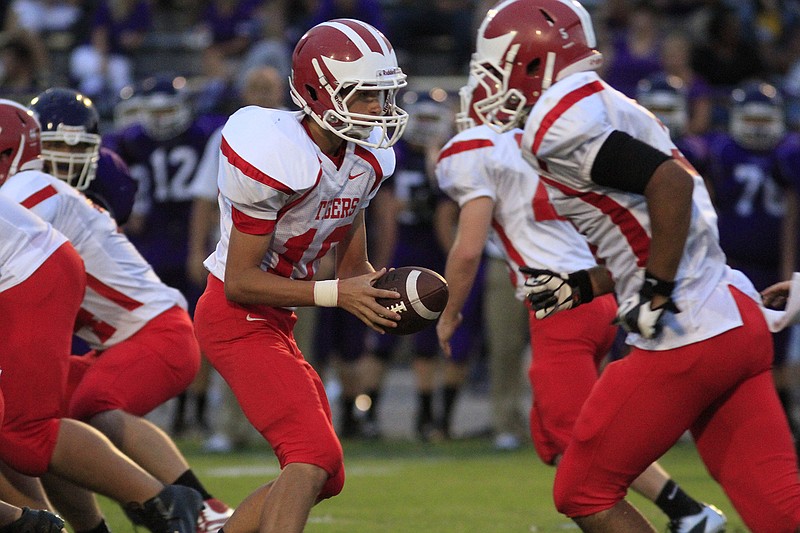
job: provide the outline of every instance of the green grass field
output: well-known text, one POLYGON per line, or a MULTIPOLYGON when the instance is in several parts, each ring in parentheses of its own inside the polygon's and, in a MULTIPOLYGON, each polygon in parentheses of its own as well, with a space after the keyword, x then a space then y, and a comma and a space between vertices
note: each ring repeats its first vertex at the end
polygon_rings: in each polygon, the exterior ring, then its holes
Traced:
MULTIPOLYGON (((518 452, 495 452, 488 440, 474 439, 435 444, 425 444, 403 441, 344 443, 347 480, 344 490, 338 497, 323 502, 314 508, 306 530, 310 533, 499 533, 562 532, 576 529, 572 522, 556 512, 552 504, 551 491, 554 470, 541 464, 530 446, 518 452)), ((193 442, 180 441, 180 445, 196 472, 214 495, 234 505, 258 486, 275 477, 278 471, 277 461, 267 447, 251 449, 245 452, 223 455, 203 454, 193 442)), ((716 504, 729 516, 729 533, 747 531, 718 485, 709 478, 691 443, 680 443, 662 459, 662 464, 693 497, 716 504)), ((630 497, 660 532, 666 530, 666 518, 655 506, 633 493, 630 497)), ((120 533, 133 530, 115 504, 101 500, 113 531, 120 533)))

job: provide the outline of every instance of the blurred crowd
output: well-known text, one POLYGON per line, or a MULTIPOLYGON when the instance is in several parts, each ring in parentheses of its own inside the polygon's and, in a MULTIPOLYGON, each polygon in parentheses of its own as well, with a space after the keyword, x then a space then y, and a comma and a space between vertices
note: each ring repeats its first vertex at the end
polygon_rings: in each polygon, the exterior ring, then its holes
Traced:
MULTIPOLYGON (((140 79, 164 71, 186 78, 196 98, 196 112, 226 111, 242 87, 245 71, 257 65, 270 65, 288 77, 292 45, 307 29, 324 20, 345 17, 362 19, 384 32, 397 49, 400 63, 414 83, 414 76, 466 76, 476 26, 493 2, 488 0, 206 0, 197 3, 184 0, 11 0, 0 14, 0 90, 4 96, 23 101, 52 85, 71 86, 92 97, 105 119, 112 118, 115 106, 129 95, 140 79)), ((584 3, 594 18, 600 47, 606 58, 603 77, 631 97, 637 82, 658 70, 676 75, 692 86, 697 108, 712 103, 693 119, 692 130, 697 134, 724 123, 724 104, 730 89, 747 78, 759 77, 779 86, 786 98, 793 126, 800 121, 800 2, 793 0, 740 1, 724 0, 685 1, 592 0, 584 3)))
MULTIPOLYGON (((218 128, 235 109, 249 103, 272 107, 290 107, 287 85, 293 45, 305 31, 320 22, 335 18, 358 18, 384 31, 397 50, 400 65, 409 75, 409 89, 402 99, 413 119, 398 150, 398 171, 369 211, 373 228, 372 262, 376 268, 414 263, 442 271, 458 209, 437 190, 431 173, 438 151, 455 131, 456 89, 465 83, 476 27, 493 2, 484 0, 140 0, 11 0, 0 14, 0 96, 28 105, 31 97, 52 86, 72 87, 91 97, 100 113, 103 144, 119 153, 140 183, 137 203, 124 229, 166 283, 181 290, 192 302, 202 290, 205 274, 201 264, 215 241, 215 156, 219 140, 218 128), (148 118, 144 135, 152 145, 147 153, 132 132, 149 100, 170 112, 148 118), (165 257, 163 244, 173 237, 163 230, 170 220, 181 220, 186 227, 175 235, 184 240, 179 253, 165 257), (171 185, 168 191, 159 190, 159 162, 164 163, 171 185), (431 255, 423 259, 408 250, 421 242, 431 255), (154 208, 164 209, 163 219, 148 219, 154 208), (212 181, 198 178, 209 167, 212 181), (172 99, 158 105, 159 94, 172 99)), ((630 97, 642 97, 645 85, 664 80, 684 98, 685 121, 673 132, 690 139, 729 130, 732 93, 752 79, 773 87, 789 132, 800 130, 800 0, 655 0, 594 0, 585 2, 593 17, 605 63, 600 76, 630 97)), ((436 338, 414 339, 409 347, 418 391, 417 435, 424 441, 451 437, 452 415, 460 390, 469 380, 488 383, 488 369, 506 368, 506 375, 492 386, 495 427, 489 428, 499 449, 516 448, 527 434, 525 416, 521 413, 526 339, 509 335, 516 311, 525 320, 525 308, 507 309, 504 323, 490 325, 481 311, 496 297, 512 306, 513 299, 504 266, 488 248, 481 280, 475 290, 474 311, 456 356, 441 363, 436 338), (490 362, 493 354, 508 352, 501 367, 490 362)), ((331 365, 341 387, 339 428, 344 437, 380 437, 379 404, 384 370, 397 354, 396 344, 374 339, 361 324, 341 310, 301 310, 298 337, 321 370, 331 365)), ((171 429, 178 435, 194 425, 210 435, 209 449, 222 451, 247 441, 236 429, 249 426, 234 415, 223 417, 231 427, 210 429, 206 410, 209 374, 204 371, 178 404, 171 429)), ((691 147, 683 151, 693 164, 712 167, 715 142, 703 143, 699 157, 690 157, 691 147)), ((797 269, 795 256, 768 258, 789 272, 797 269)))

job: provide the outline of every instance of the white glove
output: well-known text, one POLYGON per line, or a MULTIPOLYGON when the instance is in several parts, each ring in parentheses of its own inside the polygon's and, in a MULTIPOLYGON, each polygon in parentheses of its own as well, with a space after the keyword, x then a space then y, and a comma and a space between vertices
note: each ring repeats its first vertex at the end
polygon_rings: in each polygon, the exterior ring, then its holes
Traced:
POLYGON ((618 308, 617 314, 613 324, 621 326, 625 331, 636 333, 647 339, 658 337, 663 329, 662 318, 666 310, 675 313, 681 312, 671 299, 671 293, 676 283, 660 280, 646 272, 644 284, 638 293, 625 300, 618 308), (655 309, 652 308, 652 300, 655 294, 660 294, 668 298, 664 304, 655 309))
POLYGON ((593 299, 593 293, 588 272, 583 270, 572 273, 557 273, 549 270, 532 268, 523 266, 518 270, 528 276, 524 284, 524 290, 527 298, 535 312, 535 318, 543 319, 559 311, 570 309, 576 307, 582 303, 587 303, 593 299))

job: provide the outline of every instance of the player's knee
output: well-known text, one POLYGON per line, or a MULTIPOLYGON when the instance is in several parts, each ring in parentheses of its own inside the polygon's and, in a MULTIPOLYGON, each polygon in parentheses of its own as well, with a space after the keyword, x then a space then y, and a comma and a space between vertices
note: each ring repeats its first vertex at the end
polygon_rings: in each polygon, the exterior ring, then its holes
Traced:
POLYGON ((345 477, 345 471, 343 465, 335 474, 331 475, 319 493, 319 499, 321 500, 333 497, 339 494, 343 489, 345 477))
POLYGON ((553 489, 553 496, 556 509, 561 513, 569 517, 580 516, 591 514, 586 507, 587 499, 584 491, 585 487, 580 483, 576 483, 569 480, 566 476, 560 475, 561 467, 556 472, 553 489))

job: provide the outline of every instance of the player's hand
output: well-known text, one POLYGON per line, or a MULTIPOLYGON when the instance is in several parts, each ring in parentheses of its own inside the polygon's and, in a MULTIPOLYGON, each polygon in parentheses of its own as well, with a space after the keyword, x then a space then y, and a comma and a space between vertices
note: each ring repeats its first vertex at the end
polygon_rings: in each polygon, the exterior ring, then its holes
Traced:
POLYGON ((764 306, 771 309, 782 310, 785 308, 789 295, 791 285, 791 281, 783 281, 770 286, 761 292, 762 302, 764 306))
POLYGON ((660 280, 646 272, 644 282, 640 291, 623 302, 619 307, 613 324, 621 326, 626 331, 638 334, 645 338, 650 339, 657 337, 663 329, 662 321, 665 312, 679 313, 680 311, 671 299, 671 294, 676 283, 660 280))
POLYGON ((452 354, 451 349, 450 342, 456 330, 460 325, 463 319, 463 315, 459 312, 454 316, 442 314, 437 322, 436 327, 437 334, 439 341, 439 345, 446 357, 451 357, 452 354))
POLYGON ((350 278, 340 279, 338 283, 338 299, 337 306, 343 308, 357 317, 369 327, 380 333, 385 333, 386 329, 397 327, 397 322, 402 317, 397 313, 389 310, 378 303, 376 299, 380 298, 391 299, 397 299, 402 296, 397 292, 373 287, 373 283, 386 272, 386 267, 378 271, 350 278))
POLYGON ((33 510, 27 507, 23 507, 21 517, 9 524, 0 528, 0 533, 60 533, 64 530, 65 522, 57 515, 45 510, 33 510))
POLYGON ((527 298, 535 312, 535 318, 543 319, 559 311, 576 307, 582 303, 587 303, 593 299, 593 294, 591 281, 587 270, 581 270, 570 274, 566 273, 557 273, 549 270, 532 268, 523 266, 519 269, 522 274, 528 276, 524 284, 524 288, 527 298))

